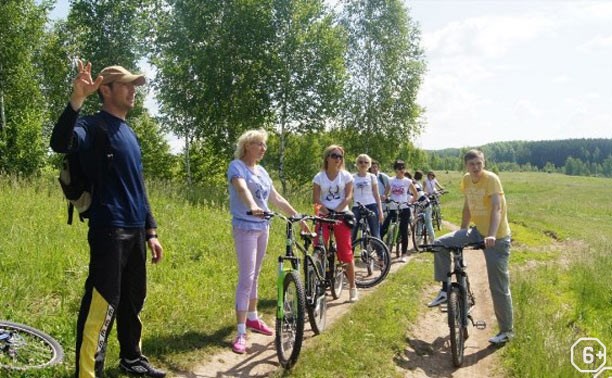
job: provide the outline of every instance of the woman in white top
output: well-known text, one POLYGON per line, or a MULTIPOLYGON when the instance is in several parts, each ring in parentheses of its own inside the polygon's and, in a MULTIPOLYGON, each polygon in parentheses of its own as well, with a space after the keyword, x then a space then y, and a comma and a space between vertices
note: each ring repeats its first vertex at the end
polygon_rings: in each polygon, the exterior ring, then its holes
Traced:
POLYGON ((431 171, 430 170, 427 174, 427 179, 426 177, 424 188, 425 192, 429 195, 435 194, 440 190, 444 190, 444 189, 439 183, 436 178, 435 172, 431 171))
POLYGON ((397 215, 397 211, 399 211, 400 222, 399 226, 401 238, 401 255, 400 262, 407 262, 408 238, 408 228, 410 223, 411 213, 410 207, 406 204, 416 201, 418 194, 412 180, 406 176, 405 165, 404 161, 400 160, 396 160, 393 167, 397 175, 390 180, 390 199, 401 204, 399 209, 390 209, 388 215, 383 224, 381 234, 383 238, 387 231, 391 219, 397 215))
POLYGON ((357 157, 356 161, 358 172, 353 175, 354 182, 353 187, 353 196, 354 204, 352 209, 355 216, 355 223, 353 227, 352 240, 356 240, 358 229, 358 224, 362 216, 357 204, 358 202, 365 206, 370 210, 374 212, 374 216, 369 217, 368 221, 371 234, 376 238, 380 238, 380 225, 383 221, 383 214, 380 196, 378 188, 378 181, 376 176, 368 171, 372 163, 372 159, 366 154, 362 154, 357 157))
MULTIPOLYGON (((322 170, 313 178, 313 201, 318 210, 321 215, 327 215, 331 212, 340 213, 350 213, 348 206, 352 198, 353 192, 353 176, 344 169, 344 150, 341 146, 335 145, 331 145, 325 149, 323 157, 323 165, 322 170)), ((355 276, 351 237, 351 227, 344 221, 342 221, 332 227, 336 241, 337 249, 337 256, 339 260, 346 264, 346 271, 350 288, 350 296, 349 300, 353 302, 358 300, 358 294, 355 282, 355 276)), ((327 243, 329 236, 329 230, 328 226, 323 226, 323 231, 324 239, 327 243)))

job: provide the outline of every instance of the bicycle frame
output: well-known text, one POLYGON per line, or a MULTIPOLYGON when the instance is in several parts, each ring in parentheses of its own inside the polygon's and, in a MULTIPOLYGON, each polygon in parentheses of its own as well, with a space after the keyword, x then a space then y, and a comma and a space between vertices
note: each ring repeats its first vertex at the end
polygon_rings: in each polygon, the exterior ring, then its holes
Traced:
MULTIPOLYGON (((385 238, 385 242, 388 241, 391 243, 386 243, 390 254, 392 251, 394 246, 396 246, 396 256, 399 257, 400 255, 399 245, 400 231, 400 212, 405 209, 399 208, 403 205, 406 205, 411 212, 413 212, 411 208, 413 205, 407 202, 398 202, 391 199, 386 200, 387 207, 390 203, 396 205, 397 209, 389 209, 388 213, 391 218, 388 227, 387 232, 392 231, 390 238, 385 238), (393 211, 394 215, 391 215, 391 211, 393 211)), ((409 223, 408 228, 408 239, 407 243, 409 243, 411 230, 411 226, 409 223)))

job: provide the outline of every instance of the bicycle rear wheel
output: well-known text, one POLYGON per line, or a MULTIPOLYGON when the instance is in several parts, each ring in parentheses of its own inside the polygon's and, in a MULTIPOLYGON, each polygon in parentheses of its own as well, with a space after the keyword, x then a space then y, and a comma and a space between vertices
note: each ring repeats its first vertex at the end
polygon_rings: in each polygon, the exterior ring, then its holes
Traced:
POLYGON ((0 369, 21 370, 38 369, 47 367, 56 364, 63 362, 64 353, 60 344, 53 338, 47 334, 35 328, 21 324, 7 321, 0 321, 0 369))
POLYGON ((458 367, 462 365, 464 357, 464 338, 465 334, 462 320, 466 316, 464 304, 464 299, 460 292, 459 288, 456 286, 452 286, 449 294, 447 311, 448 317, 448 323, 450 330, 450 340, 454 366, 458 367))
POLYGON ((286 274, 283 284, 282 312, 277 313, 276 325, 275 344, 278 358, 281 366, 286 369, 290 369, 297 361, 302 345, 305 319, 304 308, 305 301, 304 294, 304 290, 297 271, 291 271, 286 274))
POLYGON ((324 277, 324 258, 321 250, 315 249, 312 259, 307 259, 305 264, 306 270, 306 288, 305 292, 306 298, 306 307, 311 328, 316 335, 320 334, 324 329, 326 325, 326 316, 327 304, 325 290, 325 282, 319 277, 324 277))
POLYGON ((367 288, 372 287, 382 282, 389 272, 390 266, 390 258, 388 250, 385 244, 379 239, 371 237, 357 239, 353 242, 353 246, 355 266, 355 279, 357 288, 367 288))
POLYGON ((390 255, 395 247, 396 257, 399 258, 401 253, 400 244, 399 230, 399 226, 397 222, 391 222, 389 225, 388 231, 385 238, 385 242, 388 248, 390 255))

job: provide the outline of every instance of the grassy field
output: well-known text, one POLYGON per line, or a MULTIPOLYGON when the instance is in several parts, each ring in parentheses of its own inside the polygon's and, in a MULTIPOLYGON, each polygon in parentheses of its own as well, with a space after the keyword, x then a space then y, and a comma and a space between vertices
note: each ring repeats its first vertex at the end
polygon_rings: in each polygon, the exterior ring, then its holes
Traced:
MULTIPOLYGON (((517 338, 501 351, 507 377, 582 377, 570 364, 570 346, 580 337, 597 337, 608 346, 608 366, 612 366, 612 288, 607 277, 612 268, 612 203, 609 198, 611 180, 538 173, 501 173, 506 192, 514 241, 511 259, 511 271, 517 338)), ((184 193, 172 186, 150 185, 150 198, 160 226, 159 235, 165 249, 165 261, 149 268, 148 298, 142 316, 144 326, 143 349, 156 364, 182 371, 227 347, 234 332, 234 287, 237 275, 233 244, 230 234, 230 218, 224 203, 222 190, 212 194, 184 193)), ((67 227, 65 205, 54 177, 28 181, 0 178, 0 204, 3 214, 0 218, 0 318, 29 324, 52 334, 66 348, 67 360, 63 366, 39 373, 39 377, 70 377, 73 369, 75 323, 88 263, 87 228, 83 222, 67 227)), ((386 377, 396 375, 397 357, 407 345, 405 330, 425 308, 420 301, 421 291, 432 283, 432 257, 423 255, 407 265, 385 282, 377 293, 352 306, 351 312, 313 341, 313 345, 305 350, 291 375, 296 377, 353 376, 386 377)), ((260 282, 260 311, 272 322, 275 302, 275 257, 282 249, 282 224, 274 222, 271 243, 260 282)), ((458 224, 462 202, 458 189, 459 173, 438 173, 439 179, 451 192, 443 198, 443 214, 447 220, 458 224)), ((113 331, 107 356, 107 377, 117 377, 118 345, 113 331)), ((295 198, 301 211, 308 212, 307 198, 295 198)))

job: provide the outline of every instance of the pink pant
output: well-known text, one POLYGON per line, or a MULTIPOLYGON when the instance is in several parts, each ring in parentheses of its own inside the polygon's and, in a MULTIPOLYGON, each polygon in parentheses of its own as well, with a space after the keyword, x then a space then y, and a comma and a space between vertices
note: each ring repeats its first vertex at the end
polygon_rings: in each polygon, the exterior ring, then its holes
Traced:
POLYGON ((247 311, 250 299, 258 299, 258 279, 268 242, 269 229, 263 230, 244 230, 233 227, 233 234, 237 255, 238 267, 239 271, 238 284, 236 290, 236 311, 247 311))

